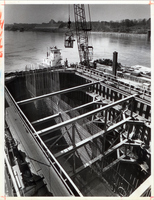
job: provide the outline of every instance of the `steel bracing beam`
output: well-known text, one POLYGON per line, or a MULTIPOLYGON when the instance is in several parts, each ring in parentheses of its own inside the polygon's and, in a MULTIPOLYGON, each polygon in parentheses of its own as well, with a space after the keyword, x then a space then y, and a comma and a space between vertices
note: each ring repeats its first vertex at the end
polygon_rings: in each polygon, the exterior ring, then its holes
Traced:
POLYGON ((137 165, 137 161, 134 159, 129 160, 131 159, 121 159, 122 163, 123 162, 134 164, 136 163, 137 165))
POLYGON ((41 95, 33 98, 27 99, 20 101, 17 102, 18 105, 21 105, 33 102, 34 101, 44 99, 42 98, 52 97, 52 96, 66 93, 71 92, 73 91, 82 89, 99 83, 101 82, 99 81, 95 82, 94 82, 81 85, 70 88, 69 88, 62 90, 54 92, 47 94, 41 95))
MULTIPOLYGON (((31 122, 31 124, 36 125, 38 123, 43 123, 47 121, 49 121, 55 118, 60 116, 60 112, 55 114, 41 119, 31 122)), ((95 101, 93 101, 82 105, 68 110, 64 111, 64 113, 68 113, 72 111, 78 110, 91 105, 98 102, 97 100, 95 101)), ((62 111, 61 114, 63 113, 62 111)))
POLYGON ((111 126, 110 126, 106 132, 103 130, 98 133, 95 134, 75 144, 75 146, 71 145, 71 146, 61 151, 54 155, 57 159, 58 158, 62 156, 65 156, 75 151, 79 148, 85 145, 90 142, 91 142, 95 139, 101 137, 99 136, 104 136, 106 135, 115 129, 124 124, 130 119, 130 117, 117 123, 111 126))
POLYGON ((106 171, 115 165, 122 160, 125 156, 126 155, 122 155, 122 156, 118 158, 112 162, 107 166, 102 169, 102 173, 106 172, 106 171))
POLYGON ((59 117, 60 113, 57 113, 55 114, 44 118, 31 122, 32 125, 40 124, 51 120, 57 117, 59 117))
POLYGON ((127 122, 134 125, 140 125, 145 126, 149 128, 151 128, 151 122, 149 125, 149 121, 147 124, 145 120, 144 121, 136 120, 131 120, 127 122))
MULTIPOLYGON (((75 175, 81 172, 81 171, 90 166, 96 162, 107 156, 112 153, 123 145, 129 140, 126 139, 121 142, 117 144, 105 152, 103 153, 105 154, 101 154, 93 159, 86 163, 80 167, 76 169, 76 171, 75 175)), ((72 174, 73 175, 74 177, 74 174, 72 174)))
POLYGON ((37 132, 38 134, 42 136, 48 134, 61 128, 68 125, 76 122, 80 120, 91 116, 103 111, 108 109, 112 107, 122 103, 124 102, 135 98, 136 94, 134 94, 119 100, 110 104, 96 109, 89 112, 85 113, 81 115, 68 120, 52 126, 41 130, 37 132))
POLYGON ((145 125, 145 122, 136 120, 129 120, 128 123, 136 125, 145 125))

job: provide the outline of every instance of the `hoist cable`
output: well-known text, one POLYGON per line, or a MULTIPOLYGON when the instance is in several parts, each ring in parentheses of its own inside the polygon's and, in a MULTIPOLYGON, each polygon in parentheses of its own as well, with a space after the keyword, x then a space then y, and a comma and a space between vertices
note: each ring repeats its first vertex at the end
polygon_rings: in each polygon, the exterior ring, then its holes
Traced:
POLYGON ((89 3, 88 5, 88 9, 89 17, 90 25, 90 29, 92 29, 91 21, 90 8, 89 3))
POLYGON ((71 24, 70 17, 70 5, 69 3, 68 8, 69 17, 68 22, 68 28, 70 29, 71 24))

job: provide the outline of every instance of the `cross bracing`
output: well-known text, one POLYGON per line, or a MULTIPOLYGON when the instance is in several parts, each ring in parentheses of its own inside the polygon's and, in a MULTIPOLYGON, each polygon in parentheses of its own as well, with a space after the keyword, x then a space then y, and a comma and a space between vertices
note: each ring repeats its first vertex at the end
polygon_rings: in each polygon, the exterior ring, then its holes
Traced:
MULTIPOLYGON (((114 108, 119 104, 123 102, 127 102, 129 104, 128 100, 134 98, 134 94, 133 96, 128 97, 117 102, 115 102, 111 105, 106 105, 101 107, 101 108, 91 111, 93 112, 86 113, 77 117, 72 118, 71 120, 69 119, 49 128, 47 132, 49 135, 50 133, 49 129, 53 132, 58 129, 64 128, 65 126, 65 131, 63 135, 59 137, 65 137, 64 135, 68 134, 70 139, 71 139, 71 144, 69 141, 68 144, 71 145, 67 148, 54 155, 57 159, 61 157, 62 156, 66 156, 72 153, 73 154, 74 153, 78 155, 80 158, 80 152, 78 152, 79 148, 84 147, 86 154, 88 154, 87 149, 88 147, 89 149, 89 144, 87 147, 87 144, 93 142, 93 140, 98 139, 96 138, 102 137, 106 135, 112 131, 117 132, 118 127, 124 125, 144 125, 146 124, 142 121, 136 120, 132 117, 130 117, 126 118, 124 113, 125 113, 123 110, 123 120, 120 121, 111 126, 106 130, 98 132, 91 136, 84 139, 80 136, 81 137, 79 141, 80 142, 75 143, 78 137, 74 137, 70 134, 69 129, 73 130, 73 126, 77 130, 79 129, 79 125, 77 125, 77 122, 87 117, 97 115, 95 114, 111 109, 109 108, 114 108)), ((140 144, 128 142, 127 138, 128 139, 131 139, 131 133, 130 133, 126 131, 126 135, 122 134, 121 135, 120 137, 124 137, 122 141, 120 139, 118 144, 112 147, 105 152, 107 153, 104 152, 103 156, 101 156, 102 154, 99 155, 95 158, 86 162, 78 169, 74 170, 75 174, 80 172, 85 169, 85 168, 90 166, 96 162, 101 159, 106 155, 106 157, 109 153, 111 153, 113 148, 114 152, 122 146, 139 146, 140 144)), ((97 102, 91 102, 87 104, 71 109, 75 111, 77 110, 85 107, 94 103, 98 104, 98 100, 97 102)), ((117 158, 118 162, 123 161, 133 163, 134 161, 127 159, 122 159, 123 156, 125 157, 123 153, 122 158, 121 156, 117 157, 117 158)), ((62 119, 62 115, 70 112, 71 110, 70 108, 69 110, 65 110, 67 111, 62 113, 60 112, 52 116, 55 117, 61 117, 62 119)), ((42 130, 44 131, 36 132, 39 134, 46 131, 42 130)), ((100 120, 98 116, 96 116, 97 120, 95 120, 96 121, 100 120)), ((98 145, 99 141, 97 141, 97 145, 96 145, 99 150, 98 145)), ((74 131, 74 134, 77 134, 77 131, 74 131)), ((103 169, 107 169, 107 167, 101 169, 104 171, 103 169)), ((113 163, 116 163, 117 161, 113 161, 113 163)), ((111 163, 109 166, 108 167, 113 165, 111 163)), ((94 122, 94 117, 92 121, 93 122, 94 122)), ((57 140, 58 142, 58 136, 57 138, 56 142, 57 140)), ((39 120, 36 122, 39 123, 39 120)), ((102 153, 101 150, 100 153, 102 153)))
MULTIPOLYGON (((123 169, 123 165, 128 163, 136 169, 141 172, 143 170, 145 174, 150 173, 148 162, 151 154, 149 146, 150 136, 150 131, 149 104, 142 100, 138 103, 138 95, 130 95, 117 89, 113 91, 113 87, 107 86, 103 83, 103 85, 100 81, 86 84, 82 81, 83 85, 72 87, 65 89, 60 89, 58 82, 58 78, 55 82, 51 78, 52 85, 51 91, 45 88, 46 94, 39 93, 34 98, 20 101, 17 102, 16 106, 22 108, 22 103, 25 105, 32 101, 37 106, 38 100, 42 101, 42 106, 46 104, 49 109, 54 109, 49 116, 34 120, 28 125, 32 131, 33 137, 40 140, 39 143, 48 149, 46 154, 49 155, 49 151, 53 153, 55 166, 57 166, 58 161, 71 178, 73 178, 75 185, 78 178, 87 173, 86 170, 95 172, 100 177, 105 177, 111 184, 117 181, 111 179, 115 178, 110 176, 110 171, 115 172, 118 183, 123 182, 129 195, 136 187, 137 189, 139 180, 135 179, 131 185, 129 182, 128 177, 125 177, 125 172, 118 171, 123 169), (72 96, 79 91, 91 97, 88 100, 79 104, 75 104, 67 94, 72 92, 72 96), (148 159, 145 163, 141 163, 139 152, 145 153, 148 159), (36 130, 35 127, 48 122, 49 126, 36 130), (71 168, 64 167, 66 163, 71 163, 71 168), (54 120, 56 124, 54 125, 50 125, 50 121, 54 120), (104 176, 108 174, 109 178, 104 176)), ((37 93, 35 90, 33 96, 37 93)), ((56 79, 56 73, 54 77, 56 79)))

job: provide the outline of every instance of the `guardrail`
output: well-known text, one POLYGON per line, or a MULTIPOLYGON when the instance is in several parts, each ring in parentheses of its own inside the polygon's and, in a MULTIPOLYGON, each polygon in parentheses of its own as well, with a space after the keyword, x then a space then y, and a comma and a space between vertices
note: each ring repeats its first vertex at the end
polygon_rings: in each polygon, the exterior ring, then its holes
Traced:
POLYGON ((78 196, 82 197, 83 196, 71 179, 61 166, 53 155, 49 150, 40 137, 37 133, 34 128, 29 121, 20 108, 17 104, 12 96, 8 90, 6 86, 5 87, 5 97, 11 104, 17 112, 25 128, 31 135, 34 139, 37 144, 40 148, 44 155, 48 160, 55 171, 55 172, 59 177, 61 180, 63 184, 70 194, 70 196, 78 196))
MULTIPOLYGON (((109 85, 114 85, 114 87, 126 87, 123 89, 126 89, 131 92, 129 93, 135 92, 140 93, 142 95, 143 99, 147 97, 148 98, 152 97, 151 96, 151 92, 150 88, 143 88, 137 87, 129 83, 126 83, 121 80, 118 80, 117 77, 111 74, 107 73, 105 73, 96 69, 89 68, 85 68, 87 67, 81 65, 77 65, 76 67, 77 71, 78 69, 83 70, 78 72, 88 76, 92 78, 95 78, 93 77, 94 75, 96 80, 100 80, 100 78, 104 79, 104 83, 108 84, 109 85)), ((139 83, 138 79, 140 78, 132 76, 133 77, 135 81, 139 83)), ((145 82, 147 83, 147 81, 143 81, 145 82)), ((150 82, 150 81, 148 82, 149 84, 150 82)))
POLYGON ((6 153, 4 153, 4 157, 7 169, 8 169, 9 174, 11 178, 12 183, 11 184, 13 185, 15 192, 18 198, 19 197, 21 196, 20 191, 17 185, 17 182, 14 176, 13 171, 8 160, 6 153))

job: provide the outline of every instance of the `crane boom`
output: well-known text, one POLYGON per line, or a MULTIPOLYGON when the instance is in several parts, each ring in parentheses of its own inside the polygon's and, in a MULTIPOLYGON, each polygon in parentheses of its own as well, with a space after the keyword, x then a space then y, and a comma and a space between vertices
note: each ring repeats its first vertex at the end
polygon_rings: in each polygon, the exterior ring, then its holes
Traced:
POLYGON ((90 22, 90 27, 87 26, 85 11, 85 8, 83 4, 74 4, 74 8, 75 22, 76 31, 77 41, 78 48, 80 60, 80 63, 85 64, 87 66, 89 66, 89 61, 92 60, 92 54, 93 48, 92 46, 88 46, 88 31, 91 31, 91 24, 90 22))

